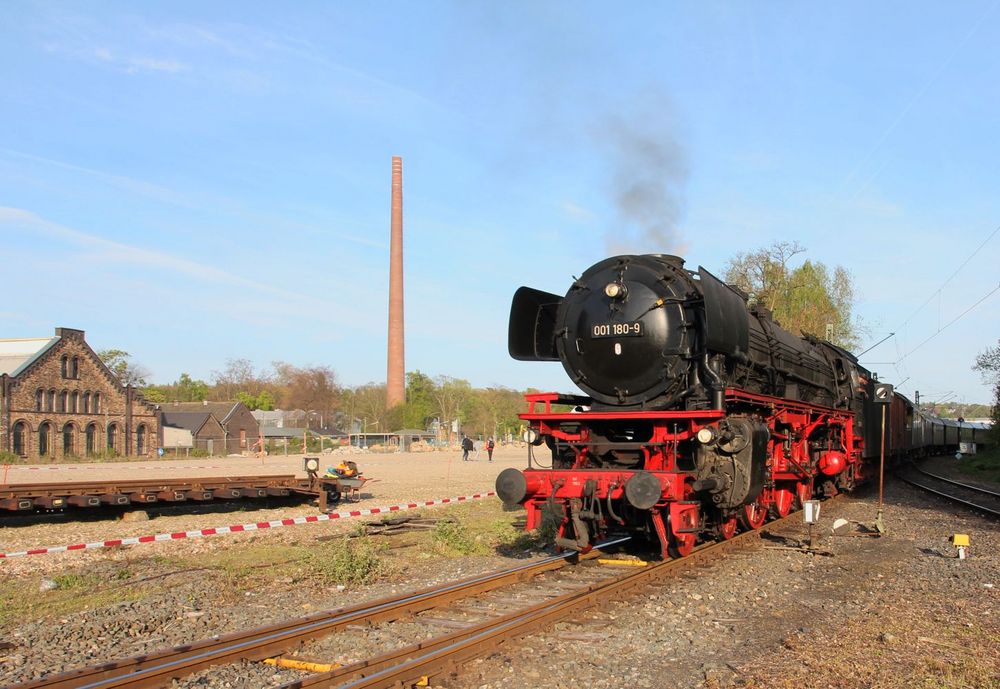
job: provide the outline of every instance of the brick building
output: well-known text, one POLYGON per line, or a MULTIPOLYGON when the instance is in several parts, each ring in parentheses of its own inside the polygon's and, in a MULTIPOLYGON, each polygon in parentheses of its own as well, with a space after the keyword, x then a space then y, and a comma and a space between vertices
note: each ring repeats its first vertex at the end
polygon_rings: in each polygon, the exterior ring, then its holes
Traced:
POLYGON ((127 456, 154 456, 160 436, 159 416, 155 406, 147 402, 130 386, 123 386, 85 341, 84 331, 57 327, 53 338, 0 340, 0 450, 29 459, 100 455, 112 452, 127 456))
POLYGON ((237 454, 253 450, 261 435, 259 423, 251 411, 241 402, 204 402, 179 403, 175 402, 161 405, 163 413, 169 417, 179 413, 209 413, 217 419, 224 432, 221 444, 215 443, 213 453, 237 454))
POLYGON ((210 455, 225 451, 226 437, 226 431, 212 413, 207 411, 174 411, 169 404, 161 410, 161 427, 164 438, 161 444, 165 449, 170 449, 172 445, 166 438, 169 429, 176 429, 187 430, 191 436, 191 449, 204 450, 210 455))

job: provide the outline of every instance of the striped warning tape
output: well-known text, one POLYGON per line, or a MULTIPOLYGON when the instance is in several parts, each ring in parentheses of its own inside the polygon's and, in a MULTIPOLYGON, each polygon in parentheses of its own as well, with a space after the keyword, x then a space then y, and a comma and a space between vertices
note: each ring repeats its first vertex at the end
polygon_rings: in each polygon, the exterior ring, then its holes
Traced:
MULTIPOLYGON (((117 470, 139 470, 147 472, 151 471, 168 470, 211 469, 221 469, 232 468, 232 466, 220 465, 185 465, 169 466, 130 465, 123 463, 117 464, 104 464, 99 468, 113 468, 117 470)), ((15 471, 61 471, 94 470, 95 466, 29 466, 5 465, 4 469, 15 471)))
POLYGON ((0 559, 34 555, 50 554, 146 543, 170 541, 255 531, 303 524, 374 515, 468 501, 494 496, 496 492, 490 491, 470 495, 381 507, 282 519, 269 521, 185 531, 107 540, 97 542, 36 548, 23 551, 0 553, 0 559))

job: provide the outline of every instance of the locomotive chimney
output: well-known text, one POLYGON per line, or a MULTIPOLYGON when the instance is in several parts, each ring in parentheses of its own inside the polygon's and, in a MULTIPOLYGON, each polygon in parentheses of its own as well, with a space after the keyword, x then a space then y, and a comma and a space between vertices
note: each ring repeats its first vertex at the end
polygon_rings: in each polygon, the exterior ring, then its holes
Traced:
POLYGON ((404 328, 403 271, 402 210, 402 158, 395 155, 392 159, 390 266, 387 363, 386 403, 388 410, 405 401, 404 328))

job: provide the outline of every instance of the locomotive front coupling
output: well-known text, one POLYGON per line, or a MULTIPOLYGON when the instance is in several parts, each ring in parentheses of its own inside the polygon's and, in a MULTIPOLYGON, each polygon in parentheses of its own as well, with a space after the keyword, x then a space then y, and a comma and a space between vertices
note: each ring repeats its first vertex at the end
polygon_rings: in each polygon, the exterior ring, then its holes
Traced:
POLYGON ((523 504, 527 510, 527 527, 530 531, 541 523, 541 510, 547 506, 561 522, 555 543, 563 548, 585 552, 614 525, 625 526, 626 520, 622 512, 627 509, 632 513, 649 511, 672 496, 672 475, 643 471, 603 471, 599 470, 545 471, 508 468, 501 472, 496 481, 496 494, 507 505, 523 504))

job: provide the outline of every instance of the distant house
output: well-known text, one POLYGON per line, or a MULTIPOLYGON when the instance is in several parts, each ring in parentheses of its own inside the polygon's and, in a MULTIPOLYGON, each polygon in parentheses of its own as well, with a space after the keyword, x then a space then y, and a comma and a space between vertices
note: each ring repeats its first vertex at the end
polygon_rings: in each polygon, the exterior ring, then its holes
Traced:
POLYGON ((161 426, 163 430, 163 436, 161 444, 164 449, 183 449, 187 447, 208 452, 208 454, 228 454, 226 447, 226 430, 211 412, 203 411, 175 411, 170 407, 161 409, 161 426), (174 431, 182 431, 188 433, 190 445, 183 445, 184 435, 174 431))
POLYGON ((276 428, 285 428, 285 419, 286 413, 280 409, 272 411, 256 410, 251 412, 253 416, 258 422, 261 428, 269 427, 276 428))
POLYGON ((175 403, 161 404, 162 413, 167 414, 182 412, 205 413, 213 415, 223 429, 222 448, 213 450, 215 454, 222 453, 226 454, 239 453, 251 450, 260 438, 260 426, 250 410, 241 402, 205 402, 175 403))
POLYGON ((155 406, 147 402, 130 386, 125 386, 105 365, 85 340, 85 331, 67 328, 55 328, 55 336, 50 338, 0 340, 0 450, 31 460, 72 456, 88 456, 112 453, 128 456, 151 456, 155 451, 160 436, 159 419, 155 406))

